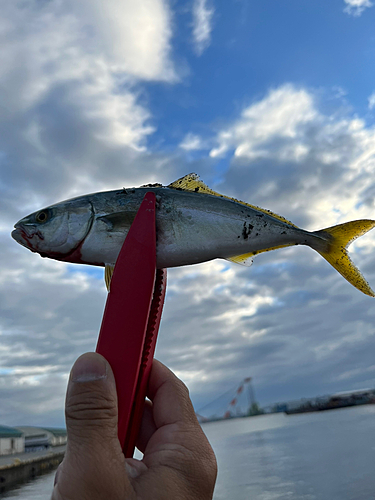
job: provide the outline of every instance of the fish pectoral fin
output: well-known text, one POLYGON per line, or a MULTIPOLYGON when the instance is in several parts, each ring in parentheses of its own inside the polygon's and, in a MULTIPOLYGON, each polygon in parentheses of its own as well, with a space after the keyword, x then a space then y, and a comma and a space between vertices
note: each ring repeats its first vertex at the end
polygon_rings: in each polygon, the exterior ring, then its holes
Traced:
POLYGON ((242 265, 246 267, 250 267, 252 265, 253 261, 254 253, 247 253, 249 254, 244 254, 227 258, 224 260, 230 261, 230 262, 242 265))
POLYGON ((321 244, 318 240, 316 245, 310 245, 319 253, 350 283, 355 287, 364 293, 375 298, 375 294, 359 270, 350 259, 346 248, 357 238, 365 234, 371 229, 375 227, 375 221, 363 219, 349 222, 331 227, 315 232, 314 234, 325 240, 326 244, 322 250, 321 244))
POLYGON ((210 188, 202 181, 200 179, 198 175, 194 173, 190 173, 168 185, 167 187, 170 188, 179 190, 195 192, 199 193, 208 194, 222 198, 228 199, 235 202, 251 208, 258 211, 275 218, 280 221, 288 224, 294 227, 298 227, 287 219, 269 210, 258 207, 250 204, 225 195, 223 195, 215 191, 210 188))
POLYGON ((107 289, 108 293, 110 290, 110 285, 114 269, 115 266, 111 264, 106 264, 105 267, 105 271, 104 276, 107 289))
POLYGON ((97 216, 97 220, 102 222, 106 224, 108 228, 107 230, 113 232, 123 231, 125 229, 129 229, 135 217, 135 213, 131 212, 123 211, 124 212, 119 212, 108 214, 101 216, 97 216))

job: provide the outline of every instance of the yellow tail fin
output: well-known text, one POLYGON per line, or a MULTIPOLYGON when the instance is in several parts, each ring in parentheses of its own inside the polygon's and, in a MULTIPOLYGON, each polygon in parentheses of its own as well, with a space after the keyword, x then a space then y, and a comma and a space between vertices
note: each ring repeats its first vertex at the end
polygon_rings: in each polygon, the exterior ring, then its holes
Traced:
POLYGON ((375 226, 375 220, 357 220, 327 228, 323 230, 314 233, 327 241, 328 245, 323 251, 319 244, 315 248, 342 276, 354 286, 369 296, 375 297, 375 294, 356 266, 354 265, 349 256, 346 249, 355 239, 367 232, 375 226))

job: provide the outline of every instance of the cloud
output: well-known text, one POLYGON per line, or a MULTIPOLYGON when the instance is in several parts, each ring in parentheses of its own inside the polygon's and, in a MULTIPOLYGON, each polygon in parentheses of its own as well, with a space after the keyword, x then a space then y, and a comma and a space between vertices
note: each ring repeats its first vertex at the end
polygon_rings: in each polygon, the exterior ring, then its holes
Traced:
MULTIPOLYGON (((251 270, 229 265, 219 261, 184 269, 169 270, 169 290, 156 355, 178 373, 188 384, 197 407, 202 406, 238 383, 247 376, 252 376, 259 396, 263 402, 295 398, 296 376, 298 372, 301 395, 316 395, 316 384, 322 393, 333 392, 343 387, 340 376, 350 370, 359 370, 352 386, 361 387, 361 377, 373 363, 366 350, 373 344, 372 319, 364 319, 371 312, 372 302, 344 285, 341 277, 309 249, 296 248, 257 257, 251 270), (344 326, 339 325, 337 318, 343 318, 344 326)), ((213 408, 209 406, 203 414, 209 415, 213 408)))
POLYGON ((368 99, 369 103, 369 108, 370 110, 374 108, 375 106, 375 92, 373 92, 368 99))
POLYGON ((169 56, 171 31, 169 10, 161 0, 144 0, 137 2, 108 0, 106 8, 101 10, 101 1, 64 2, 56 0, 43 3, 33 0, 20 4, 5 0, 2 5, 2 18, 0 22, 1 44, 7 43, 7 50, 2 51, 1 59, 0 78, 6 84, 12 83, 14 94, 2 96, 13 109, 26 109, 47 93, 50 88, 58 83, 75 82, 79 81, 87 86, 88 95, 109 91, 115 95, 119 93, 120 88, 132 78, 143 80, 159 80, 174 81, 175 75, 169 56))
POLYGON ((294 220, 289 200, 300 218, 297 222, 314 227, 321 220, 334 224, 354 217, 367 218, 374 205, 374 194, 372 176, 375 169, 375 131, 373 127, 368 127, 363 119, 342 114, 326 115, 319 110, 318 99, 312 92, 287 84, 269 92, 263 99, 245 108, 238 119, 218 133, 216 138, 217 146, 211 150, 210 155, 216 157, 229 155, 232 159, 231 174, 238 189, 240 182, 238 176, 249 176, 249 189, 245 188, 247 180, 242 179, 242 196, 249 196, 249 192, 257 192, 258 204, 267 203, 271 198, 280 202, 279 210, 294 220))
MULTIPOLYGON (((215 300, 200 307, 189 314, 199 316, 199 310, 209 310, 218 343, 202 350, 202 360, 212 371, 204 385, 216 395, 221 394, 215 383, 227 369, 227 378, 220 388, 222 393, 242 377, 252 375, 260 388, 261 397, 280 400, 293 399, 298 386, 303 395, 332 392, 350 387, 359 388, 374 385, 372 365, 366 346, 373 345, 372 320, 368 317, 372 302, 347 285, 338 274, 312 250, 296 247, 257 256, 251 269, 229 268, 234 274, 222 288, 218 285, 215 300), (249 304, 240 295, 254 290, 249 304), (220 293, 226 294, 226 301, 219 301, 220 293), (254 303, 256 313, 252 313, 250 303, 254 303), (225 321, 222 325, 214 321, 219 318, 225 321), (320 367, 318 374, 313 367, 317 363, 320 367), (299 374, 299 383, 294 377, 293 372, 299 374), (236 370, 232 361, 231 354, 236 360, 236 370), (223 317, 219 309, 226 309, 223 317), (238 292, 239 303, 234 302, 238 292)), ((287 84, 271 90, 263 98, 244 108, 236 119, 217 133, 210 156, 228 160, 231 165, 214 188, 218 191, 273 210, 311 231, 349 220, 374 217, 375 193, 373 182, 375 171, 375 129, 357 116, 348 114, 347 109, 337 108, 332 114, 324 112, 324 100, 321 94, 308 89, 287 84)), ((375 235, 371 232, 349 248, 353 259, 371 283, 375 284, 375 267, 373 259, 375 235)), ((208 400, 200 392, 198 380, 206 375, 201 373, 190 381, 193 391, 197 391, 196 401, 203 406, 208 400)), ((195 317, 193 330, 200 330, 204 344, 206 321, 195 317)), ((203 290, 212 290, 212 285, 207 286, 200 275, 199 282, 203 290)), ((185 349, 183 357, 176 365, 190 362, 185 349)), ((205 411, 208 416, 213 409, 209 406, 205 411)), ((188 287, 188 294, 195 296, 188 287)), ((217 279, 223 280, 222 272, 217 279)))
MULTIPOLYGON (((287 159, 297 159, 307 154, 306 148, 302 142, 298 143, 299 130, 305 124, 315 119, 316 113, 311 95, 305 90, 298 90, 289 84, 270 92, 266 98, 244 109, 239 120, 228 129, 221 131, 217 139, 218 147, 211 150, 210 156, 215 158, 224 155, 230 148, 235 148, 234 155, 240 158, 254 159, 262 157, 272 157, 274 152, 268 148, 268 143, 276 137, 284 141, 284 150, 281 154, 287 159), (293 143, 293 148, 288 148, 288 142, 293 143)), ((276 154, 280 156, 280 149, 276 154)))
POLYGON ((64 2, 57 0, 42 2, 31 0, 21 3, 5 0, 2 4, 2 14, 0 22, 0 43, 4 48, 0 55, 0 83, 3 89, 0 100, 3 111, 0 118, 0 152, 2 203, 6 212, 11 210, 15 191, 24 203, 25 210, 34 210, 38 204, 49 204, 54 197, 61 198, 96 188, 112 185, 126 174, 128 182, 141 181, 147 157, 141 154, 145 151, 148 136, 153 133, 152 117, 145 103, 142 82, 153 81, 176 82, 176 76, 171 59, 171 14, 166 3, 160 0, 108 2, 102 13, 100 1, 64 2))
MULTIPOLYGON (((26 1, 21 3, 5 0, 0 23, 0 83, 2 87, 0 126, 0 247, 0 398, 8 404, 1 406, 0 423, 10 423, 62 425, 66 378, 75 359, 84 351, 94 350, 106 295, 101 269, 64 264, 39 257, 16 244, 9 235, 15 221, 29 212, 72 195, 151 182, 169 183, 193 168, 178 154, 151 151, 147 140, 158 125, 147 104, 147 82, 177 82, 171 53, 172 13, 165 2, 108 2, 108 10, 101 12, 101 2, 26 1)), ((168 271, 167 296, 156 355, 187 381, 197 407, 251 375, 262 403, 306 395, 360 387, 373 376, 373 302, 349 285, 320 256, 308 248, 296 247, 259 255, 250 270, 221 260, 168 271)), ((316 229, 349 219, 373 217, 375 202, 374 172, 375 132, 362 118, 339 109, 327 114, 317 92, 288 83, 274 88, 240 112, 237 118, 209 137, 188 133, 180 144, 180 151, 200 151, 200 159, 193 164, 215 181, 212 188, 281 213, 306 228, 316 229), (209 170, 207 164, 224 159, 219 168, 209 170), (211 158, 205 156, 211 143, 211 158)), ((353 259, 371 283, 375 283, 374 238, 371 233, 352 246, 353 259)), ((211 12, 200 50, 209 44, 213 11, 203 2, 194 5, 211 12)))
POLYGON ((355 16, 360 16, 365 9, 373 6, 373 3, 369 0, 344 0, 344 1, 347 5, 344 10, 345 13, 351 14, 355 16))
POLYGON ((0 394, 8 403, 2 407, 0 419, 14 425, 15 421, 23 423, 46 424, 49 420, 59 426, 63 423, 62 398, 66 388, 67 376, 71 365, 82 351, 94 350, 97 333, 105 298, 105 291, 102 286, 102 279, 87 274, 83 271, 71 272, 66 264, 41 259, 12 244, 8 235, 2 234, 0 242, 2 248, 0 290, 1 299, 0 318, 0 394), (43 412, 48 415, 48 420, 43 417, 43 412))
POLYGON ((2 88, 0 126, 0 243, 1 247, 0 310, 0 393, 7 401, 0 415, 0 422, 43 423, 63 424, 63 400, 68 372, 75 358, 84 351, 93 350, 106 294, 101 270, 93 270, 40 259, 15 244, 9 236, 14 223, 29 212, 71 196, 113 187, 129 186, 159 180, 173 168, 173 159, 161 154, 150 155, 147 151, 147 137, 155 131, 144 93, 144 82, 155 81, 173 83, 177 79, 171 56, 171 13, 167 4, 160 0, 108 2, 103 10, 101 2, 63 2, 59 0, 15 2, 4 0, 0 22, 0 84, 2 88))
POLYGON ((205 146, 200 136, 197 135, 192 133, 188 133, 183 140, 179 145, 180 148, 186 151, 189 151, 200 150, 206 147, 205 146))
POLYGON ((138 2, 110 0, 106 2, 104 9, 101 0, 84 0, 80 2, 68 1, 65 8, 67 12, 76 14, 81 22, 81 33, 86 31, 85 43, 92 41, 91 47, 97 58, 100 54, 107 64, 110 64, 115 72, 121 71, 140 79, 173 81, 176 77, 170 58, 171 20, 171 13, 166 2, 162 0, 142 0, 138 2))
MULTIPOLYGON (((218 261, 169 270, 167 296, 157 348, 156 356, 173 369, 188 384, 197 408, 239 383, 245 377, 252 376, 258 397, 262 403, 361 387, 372 377, 373 327, 372 301, 353 288, 317 254, 308 248, 295 247, 257 256, 251 269, 218 261)), ((317 229, 350 219, 371 218, 375 206, 374 171, 375 131, 361 119, 336 110, 333 115, 322 112, 318 95, 311 90, 288 84, 274 89, 253 104, 244 108, 237 118, 208 140, 216 143, 215 150, 229 161, 229 169, 221 175, 221 184, 211 186, 222 192, 278 212, 306 228, 317 229)), ((2 422, 12 424, 16 420, 25 423, 62 422, 62 409, 67 374, 76 357, 83 352, 94 349, 106 295, 101 270, 49 261, 29 252, 9 239, 9 227, 1 236, 0 324, 1 350, 0 396, 10 401, 1 416, 2 422)), ((375 284, 375 266, 373 260, 374 236, 370 233, 351 247, 353 259, 371 283, 375 284)), ((146 151, 134 150, 134 161, 144 166, 143 174, 152 181, 173 181, 173 166, 168 177, 168 157, 158 158, 163 170, 155 170, 155 157, 146 151)), ((60 98, 47 101, 40 111, 40 120, 60 116, 54 102, 66 102, 60 98)), ((53 134, 56 142, 43 140, 44 147, 63 150, 65 126, 53 134)), ((91 158, 89 151, 69 149, 74 165, 82 158, 91 158)), ((105 140, 99 142, 94 154, 108 159, 105 140)), ((84 169, 75 173, 74 184, 84 185, 84 169)), ((195 144, 207 140, 189 134, 183 142, 195 144)), ((85 120, 79 129, 90 135, 93 129, 85 120)), ((53 184, 49 178, 46 184, 53 191, 53 184)))
POLYGON ((207 48, 210 44, 212 28, 212 20, 214 12, 214 9, 209 7, 208 6, 207 0, 194 0, 193 7, 193 37, 196 51, 198 55, 201 55, 207 48))

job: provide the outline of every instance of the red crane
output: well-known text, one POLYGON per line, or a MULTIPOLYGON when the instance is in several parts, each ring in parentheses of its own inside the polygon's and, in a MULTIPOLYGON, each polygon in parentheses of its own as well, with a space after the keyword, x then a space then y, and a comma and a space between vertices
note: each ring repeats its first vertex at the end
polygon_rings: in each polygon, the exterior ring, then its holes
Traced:
POLYGON ((230 402, 226 411, 224 414, 224 418, 229 418, 235 415, 235 409, 238 402, 239 395, 244 391, 246 385, 248 390, 248 415, 252 414, 252 410, 256 408, 257 406, 255 399, 254 391, 252 385, 252 377, 247 377, 241 382, 236 391, 234 398, 230 402))

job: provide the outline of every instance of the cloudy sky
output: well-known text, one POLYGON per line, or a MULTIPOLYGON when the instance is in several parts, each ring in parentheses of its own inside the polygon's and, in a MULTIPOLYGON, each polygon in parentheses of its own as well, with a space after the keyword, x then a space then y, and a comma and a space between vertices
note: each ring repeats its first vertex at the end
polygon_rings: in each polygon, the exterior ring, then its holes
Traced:
MULTIPOLYGON (((308 231, 359 218, 375 218, 375 6, 368 0, 206 0, 174 1, 160 0, 2 0, 0 24, 0 211, 0 401, 0 424, 62 425, 65 388, 70 367, 81 353, 94 350, 106 296, 102 269, 60 263, 39 257, 14 242, 9 235, 15 222, 28 213, 71 196, 153 182, 167 184, 189 172, 197 172, 208 185, 218 191, 278 212, 308 231)), ((169 270, 167 296, 156 356, 186 381, 197 409, 238 385, 244 377, 252 376, 260 404, 375 386, 374 337, 375 301, 352 287, 317 254, 307 247, 295 247, 259 255, 250 269, 220 261, 169 270)), ((351 245, 351 256, 375 288, 375 230, 351 245)))

